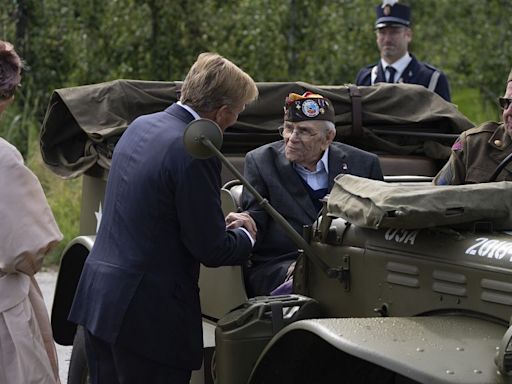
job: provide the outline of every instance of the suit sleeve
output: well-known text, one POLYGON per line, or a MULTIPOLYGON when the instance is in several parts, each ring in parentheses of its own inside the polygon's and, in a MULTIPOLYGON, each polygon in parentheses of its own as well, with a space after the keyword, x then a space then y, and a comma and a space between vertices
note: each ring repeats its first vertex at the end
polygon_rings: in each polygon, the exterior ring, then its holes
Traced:
POLYGON ((247 259, 252 248, 251 241, 245 232, 239 229, 226 230, 220 202, 220 165, 216 159, 198 160, 193 159, 187 166, 176 187, 176 202, 177 214, 181 230, 181 237, 184 244, 190 253, 204 265, 213 267, 225 265, 237 265, 242 263, 247 259))
POLYGON ((378 157, 374 157, 370 168, 370 176, 368 176, 372 179, 379 180, 384 180, 383 174, 378 157))

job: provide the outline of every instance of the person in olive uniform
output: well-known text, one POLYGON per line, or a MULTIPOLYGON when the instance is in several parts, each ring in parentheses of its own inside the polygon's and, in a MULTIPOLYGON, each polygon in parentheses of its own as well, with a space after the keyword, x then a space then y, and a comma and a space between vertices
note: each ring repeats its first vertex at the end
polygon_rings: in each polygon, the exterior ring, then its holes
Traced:
POLYGON ((411 14, 410 7, 399 3, 395 0, 384 0, 381 5, 376 6, 377 19, 375 24, 376 32, 376 40, 380 53, 380 61, 362 68, 356 78, 356 85, 370 86, 380 82, 396 83, 401 82, 422 85, 438 94, 446 100, 451 101, 449 85, 446 75, 442 72, 429 64, 417 60, 415 56, 409 53, 408 46, 412 39, 411 21, 411 14))
MULTIPOLYGON (((498 166, 512 151, 512 69, 507 80, 505 95, 499 98, 499 102, 503 110, 502 123, 492 122, 487 122, 475 128, 470 129, 462 133, 452 147, 452 152, 449 160, 434 179, 434 183, 438 185, 454 185, 487 182, 498 166)), ((495 181, 512 181, 512 161, 498 174, 495 181)))

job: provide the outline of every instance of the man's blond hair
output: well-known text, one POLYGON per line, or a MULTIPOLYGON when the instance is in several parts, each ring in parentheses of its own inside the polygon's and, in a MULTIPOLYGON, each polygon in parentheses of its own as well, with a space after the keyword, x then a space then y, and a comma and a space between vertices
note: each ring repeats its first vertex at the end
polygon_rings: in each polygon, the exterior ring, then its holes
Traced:
POLYGON ((180 101, 189 106, 198 112, 210 112, 224 105, 231 106, 243 104, 247 104, 256 99, 258 95, 258 90, 255 83, 251 77, 229 60, 215 53, 206 52, 208 53, 201 53, 190 69, 182 85, 180 101))

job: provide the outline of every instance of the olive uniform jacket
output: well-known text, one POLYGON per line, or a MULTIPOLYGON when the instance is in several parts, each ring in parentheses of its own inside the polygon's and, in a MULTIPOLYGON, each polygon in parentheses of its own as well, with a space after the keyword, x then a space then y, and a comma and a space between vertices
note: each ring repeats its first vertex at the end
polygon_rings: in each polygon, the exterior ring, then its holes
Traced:
MULTIPOLYGON (((487 122, 475 128, 470 129, 462 133, 452 147, 452 152, 449 160, 434 179, 434 183, 438 185, 446 185, 450 184, 454 185, 487 182, 499 164, 506 156, 512 152, 512 140, 509 134, 506 132, 504 124, 492 122, 487 122)), ((512 162, 502 170, 502 172, 497 176, 496 181, 512 181, 512 162)))
MULTIPOLYGON (((246 154, 244 174, 246 178, 255 188, 287 221, 301 235, 304 226, 312 224, 317 218, 319 214, 301 178, 295 170, 292 163, 286 159, 284 152, 284 140, 265 145, 246 154)), ((255 220, 258 230, 256 243, 252 253, 250 265, 245 272, 246 284, 250 296, 266 295, 284 281, 289 266, 297 257, 297 247, 277 222, 270 218, 253 196, 244 189, 241 200, 242 209, 248 211, 255 220)), ((335 178, 340 172, 380 180, 384 179, 379 160, 376 155, 339 142, 334 142, 329 146, 328 159, 328 192, 333 188, 335 178)))
MULTIPOLYGON (((412 54, 411 56, 412 60, 411 61, 404 71, 399 81, 405 83, 418 84, 430 89, 429 85, 432 83, 433 87, 433 91, 448 101, 451 101, 449 85, 446 75, 442 72, 429 64, 418 61, 412 54)), ((368 86, 381 82, 386 82, 385 73, 380 61, 376 64, 368 65, 360 70, 356 78, 356 85, 368 86), (372 81, 372 72, 374 72, 374 81, 372 81)))
POLYGON ((139 117, 124 132, 115 148, 108 178, 102 219, 94 245, 85 263, 69 317, 71 321, 82 325, 95 336, 108 343, 122 347, 157 362, 187 370, 199 369, 202 362, 202 327, 198 282, 200 262, 207 266, 236 265, 246 261, 252 248, 251 240, 242 229, 227 230, 220 202, 221 164, 218 159, 197 160, 187 153, 183 143, 183 132, 193 116, 181 106, 174 104, 164 111, 139 117))

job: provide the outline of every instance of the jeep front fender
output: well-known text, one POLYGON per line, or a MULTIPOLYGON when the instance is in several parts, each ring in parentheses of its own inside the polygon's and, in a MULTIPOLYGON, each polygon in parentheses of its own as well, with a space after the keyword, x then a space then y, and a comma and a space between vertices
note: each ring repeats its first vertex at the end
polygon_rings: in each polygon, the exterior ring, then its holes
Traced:
POLYGON ((494 361, 497 349, 506 330, 505 326, 478 318, 463 316, 430 316, 432 317, 384 318, 354 318, 303 320, 288 325, 274 337, 262 353, 251 376, 250 383, 262 382, 269 377, 278 382, 306 383, 316 377, 317 382, 383 382, 398 375, 423 383, 511 383, 512 379, 499 374, 494 361))
POLYGON ((72 345, 77 325, 67 320, 84 263, 94 243, 95 236, 79 236, 71 241, 66 247, 62 254, 55 290, 51 316, 51 321, 54 339, 58 344, 65 345, 72 345))

